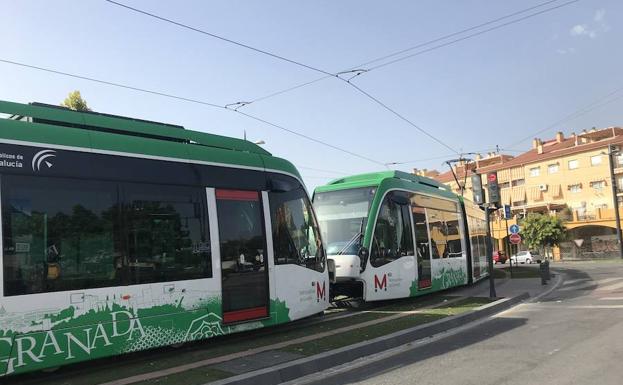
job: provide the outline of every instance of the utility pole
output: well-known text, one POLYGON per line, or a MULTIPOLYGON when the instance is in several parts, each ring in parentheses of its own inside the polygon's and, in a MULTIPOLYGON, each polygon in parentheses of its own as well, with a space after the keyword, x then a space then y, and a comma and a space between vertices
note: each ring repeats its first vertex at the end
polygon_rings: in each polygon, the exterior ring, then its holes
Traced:
POLYGON ((506 214, 506 205, 505 208, 505 224, 506 230, 505 247, 505 251, 507 254, 507 258, 509 262, 510 275, 512 279, 513 277, 512 261, 511 257, 512 255, 509 237, 509 235, 508 216, 506 214))
POLYGON ((491 210, 487 204, 484 209, 486 218, 486 228, 485 249, 487 254, 489 274, 489 278, 490 298, 495 298, 498 296, 496 294, 494 277, 493 250, 491 237, 490 222, 490 218, 491 210))
POLYGON ((611 185, 613 197, 613 202, 615 214, 616 227, 617 235, 617 240, 619 247, 620 256, 623 260, 623 239, 621 231, 621 226, 619 210, 618 197, 618 190, 615 176, 614 167, 615 169, 614 160, 614 156, 619 154, 619 150, 611 144, 609 144, 608 148, 609 164, 611 181, 611 185))

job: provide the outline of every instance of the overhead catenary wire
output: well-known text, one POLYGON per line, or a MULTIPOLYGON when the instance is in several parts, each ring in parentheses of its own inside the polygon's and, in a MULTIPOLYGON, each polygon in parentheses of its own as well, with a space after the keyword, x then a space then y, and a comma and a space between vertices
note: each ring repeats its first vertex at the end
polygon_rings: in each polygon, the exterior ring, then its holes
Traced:
POLYGON ((401 120, 405 122, 419 131, 428 137, 442 146, 457 154, 461 153, 460 152, 419 126, 401 114, 396 111, 380 100, 358 86, 351 82, 345 80, 345 82, 362 94, 370 99, 383 108, 390 112, 401 120))
POLYGON ((351 68, 351 70, 357 68, 362 68, 374 63, 397 56, 410 51, 424 47, 428 45, 436 43, 464 33, 472 31, 498 22, 527 12, 553 3, 561 1, 562 0, 549 0, 530 7, 519 10, 490 20, 470 27, 435 38, 415 45, 371 60, 360 64, 351 68))
POLYGON ((203 105, 211 107, 223 109, 224 107, 215 103, 212 103, 196 99, 190 98, 169 94, 163 92, 137 87, 131 86, 109 81, 81 75, 75 74, 53 69, 5 59, 0 57, 0 62, 13 65, 36 70, 50 73, 65 76, 102 84, 116 87, 160 96, 179 100, 203 105))
MULTIPOLYGON (((533 6, 519 10, 467 28, 437 37, 404 49, 402 49, 386 55, 378 57, 343 70, 336 73, 338 75, 356 70, 377 62, 381 61, 445 40, 507 19, 545 6, 561 0, 549 0, 533 6)), ((506 23, 495 28, 491 28, 481 33, 473 34, 467 37, 450 42, 446 44, 439 45, 427 50, 419 52, 410 57, 416 56, 457 43, 464 40, 492 31, 541 14, 559 8, 560 6, 542 11, 512 22, 506 23)), ((332 75, 324 76, 259 97, 252 99, 250 104, 265 100, 321 81, 336 76, 332 75)), ((363 72, 356 73, 353 77, 360 76, 363 72)), ((561 6, 565 6, 580 0, 576 0, 561 6)))
POLYGON ((534 136, 550 130, 562 124, 584 115, 596 109, 614 102, 623 98, 623 94, 609 100, 605 100, 616 94, 623 91, 623 87, 619 87, 605 95, 573 112, 542 129, 538 130, 523 138, 507 146, 507 150, 516 147, 527 140, 532 139, 534 136))
MULTIPOLYGON (((173 20, 165 17, 161 16, 111 0, 103 0, 109 3, 168 23, 214 38, 222 40, 262 54, 322 73, 327 76, 333 76, 339 78, 339 76, 306 64, 286 58, 282 56, 226 38, 173 20)), ((454 150, 448 145, 412 122, 373 96, 353 85, 357 89, 362 93, 395 115, 438 143, 449 149, 454 150)), ((237 106, 232 110, 248 117, 279 128, 314 141, 319 141, 295 131, 291 131, 286 128, 266 121, 260 118, 247 114, 241 113, 240 108, 253 102, 238 102, 229 104, 224 107, 237 106)), ((378 162, 366 157, 361 156, 344 149, 341 149, 353 155, 378 164, 385 165, 384 163, 378 162)), ((322 141, 322 144, 333 148, 334 146, 322 141)))
MULTIPOLYGON (((360 69, 343 71, 335 74, 286 58, 282 56, 223 37, 143 10, 129 6, 119 2, 111 0, 104 0, 110 3, 147 16, 176 25, 177 26, 234 44, 278 59, 322 73, 327 76, 306 83, 273 93, 264 97, 246 102, 238 102, 232 104, 238 106, 233 110, 240 113, 239 109, 256 101, 278 95, 311 84, 315 83, 328 77, 335 77, 346 82, 358 91, 391 113, 438 143, 443 146, 458 154, 458 152, 446 143, 414 123, 398 112, 366 91, 354 85, 351 81, 354 78, 373 69, 377 69, 402 60, 467 39, 540 14, 580 1, 581 0, 573 0, 554 7, 549 8, 507 23, 437 46, 428 49, 409 56, 400 58, 393 61, 376 66, 369 69, 364 68, 360 69), (346 79, 340 77, 340 74, 350 73, 355 72, 355 74, 346 79)), ((544 3, 501 17, 489 22, 480 24, 480 27, 527 11, 555 2, 556 0, 549 0, 544 3)), ((433 41, 439 41, 449 37, 457 35, 462 32, 456 32, 443 38, 439 38, 433 41)), ((413 47, 385 57, 391 57, 400 53, 408 51, 416 48, 413 47)), ((474 26, 463 31, 463 33, 474 29, 479 28, 479 26, 474 26)), ((374 62, 383 58, 367 62, 369 63, 374 62)))
POLYGON ((0 62, 7 64, 54 74, 78 79, 111 86, 173 99, 202 105, 223 110, 230 111, 278 129, 303 138, 316 143, 367 161, 369 161, 378 165, 385 166, 385 163, 373 159, 323 141, 302 133, 274 123, 262 118, 214 103, 192 98, 185 97, 169 93, 132 86, 110 81, 48 68, 11 60, 0 58, 0 62))
POLYGON ((296 165, 297 168, 302 169, 313 171, 321 172, 338 175, 348 175, 351 173, 340 171, 323 169, 319 168, 310 167, 306 166, 296 165))
POLYGON ((233 40, 207 31, 158 15, 112 0, 103 0, 109 3, 143 15, 151 17, 177 26, 186 29, 235 45, 254 51, 258 53, 272 57, 276 59, 290 63, 304 68, 330 76, 334 76, 334 74, 321 69, 280 55, 233 40))
POLYGON ((378 165, 385 166, 385 163, 381 162, 359 154, 353 152, 349 150, 338 147, 331 144, 314 138, 304 134, 298 132, 277 124, 239 110, 231 110, 239 114, 273 127, 277 128, 290 133, 314 142, 325 146, 348 154, 355 157, 374 163, 378 165))
POLYGON ((582 0, 572 0, 567 2, 518 18, 468 35, 443 43, 409 55, 405 56, 371 67, 367 68, 366 74, 367 73, 377 69, 385 67, 435 50, 481 35, 531 18, 581 1, 582 0))

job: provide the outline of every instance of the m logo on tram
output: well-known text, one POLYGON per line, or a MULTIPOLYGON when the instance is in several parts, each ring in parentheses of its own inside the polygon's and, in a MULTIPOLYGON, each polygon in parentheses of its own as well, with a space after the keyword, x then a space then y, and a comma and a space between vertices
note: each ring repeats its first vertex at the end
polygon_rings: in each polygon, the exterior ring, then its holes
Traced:
POLYGON ((317 302, 320 302, 321 298, 323 301, 326 300, 326 288, 325 281, 322 282, 322 287, 321 287, 319 282, 316 282, 316 286, 317 302))
POLYGON ((380 281, 379 278, 375 273, 374 278, 374 284, 375 292, 379 290, 380 289, 387 291, 387 275, 388 274, 384 273, 382 278, 380 281))

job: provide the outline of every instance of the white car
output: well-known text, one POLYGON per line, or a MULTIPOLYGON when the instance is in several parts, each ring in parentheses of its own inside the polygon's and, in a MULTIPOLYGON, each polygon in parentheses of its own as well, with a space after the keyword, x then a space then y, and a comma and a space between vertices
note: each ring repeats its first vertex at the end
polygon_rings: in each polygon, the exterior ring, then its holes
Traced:
POLYGON ((540 260, 541 258, 539 254, 535 252, 527 251, 522 251, 510 257, 513 264, 523 263, 527 264, 531 264, 532 263, 538 259, 540 260))

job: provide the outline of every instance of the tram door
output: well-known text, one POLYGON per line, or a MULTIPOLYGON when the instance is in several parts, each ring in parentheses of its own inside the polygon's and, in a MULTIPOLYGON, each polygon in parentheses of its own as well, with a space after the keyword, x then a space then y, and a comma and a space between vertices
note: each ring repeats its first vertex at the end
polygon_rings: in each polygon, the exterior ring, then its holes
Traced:
POLYGON ((266 237, 262 205, 260 193, 256 191, 226 190, 217 189, 216 196, 219 230, 222 278, 222 306, 224 323, 240 322, 267 317, 269 312, 268 274, 266 252, 266 237))
POLYGON ((426 208, 412 206, 412 210, 416 240, 416 251, 418 282, 418 289, 425 289, 431 287, 432 283, 430 245, 429 230, 427 224, 426 208))

